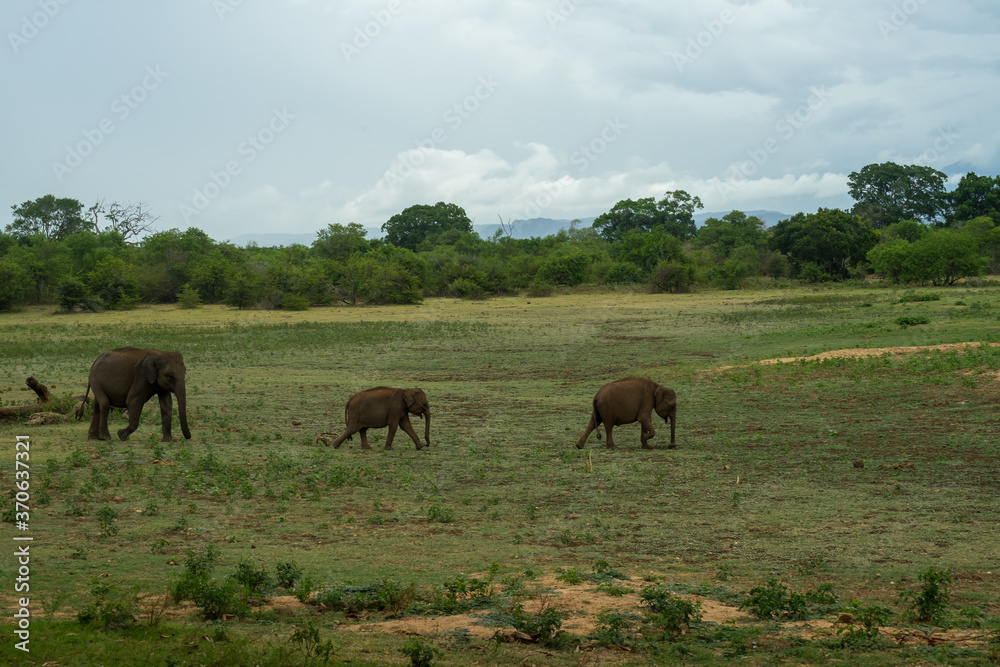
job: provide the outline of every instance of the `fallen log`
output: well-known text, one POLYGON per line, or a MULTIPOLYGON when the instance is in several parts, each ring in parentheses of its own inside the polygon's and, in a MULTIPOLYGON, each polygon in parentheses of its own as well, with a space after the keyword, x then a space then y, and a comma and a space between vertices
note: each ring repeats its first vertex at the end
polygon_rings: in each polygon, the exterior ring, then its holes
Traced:
POLYGON ((10 406, 0 407, 0 419, 9 419, 27 415, 31 415, 40 412, 39 408, 40 404, 45 404, 50 402, 51 398, 51 394, 48 388, 32 376, 26 379, 26 385, 36 393, 38 397, 38 401, 33 405, 10 406))

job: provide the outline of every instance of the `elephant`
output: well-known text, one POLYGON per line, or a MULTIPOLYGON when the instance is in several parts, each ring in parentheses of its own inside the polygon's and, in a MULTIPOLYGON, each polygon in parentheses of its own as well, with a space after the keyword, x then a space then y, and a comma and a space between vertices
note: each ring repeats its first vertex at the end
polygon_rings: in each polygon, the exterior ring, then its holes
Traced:
MULTIPOLYGON (((628 377, 604 385, 597 392, 592 403, 593 409, 590 421, 585 431, 575 445, 579 449, 583 448, 590 433, 599 427, 602 421, 606 424, 608 448, 614 448, 612 432, 614 426, 640 421, 641 426, 641 444, 644 449, 653 449, 647 442, 656 434, 650 418, 653 410, 670 425, 670 449, 675 447, 676 397, 674 390, 662 386, 648 378, 628 377)), ((597 438, 601 437, 598 429, 597 438)))
POLYGON ((158 396, 161 414, 162 442, 173 441, 171 433, 172 407, 171 391, 177 398, 179 421, 184 438, 191 439, 186 412, 186 369, 181 353, 131 347, 124 347, 103 352, 95 360, 90 370, 87 390, 76 414, 78 420, 82 418, 89 393, 93 388, 94 402, 88 440, 110 440, 107 422, 110 408, 128 408, 128 426, 117 431, 119 439, 124 441, 138 428, 143 405, 154 395, 158 396))
POLYGON ((389 426, 384 449, 390 451, 397 428, 401 427, 411 437, 418 451, 423 447, 410 422, 408 414, 421 415, 425 422, 425 443, 429 447, 430 417, 428 398, 420 388, 407 389, 384 387, 376 387, 354 394, 345 405, 345 419, 347 428, 332 444, 336 449, 347 439, 352 438, 354 433, 360 432, 362 449, 370 449, 366 433, 369 428, 382 428, 389 426))

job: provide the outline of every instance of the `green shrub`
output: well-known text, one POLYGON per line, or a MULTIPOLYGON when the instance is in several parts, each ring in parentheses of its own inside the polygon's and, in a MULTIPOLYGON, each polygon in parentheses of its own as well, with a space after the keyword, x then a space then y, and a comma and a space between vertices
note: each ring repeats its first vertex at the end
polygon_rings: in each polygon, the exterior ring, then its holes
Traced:
POLYGON ((625 647, 634 646, 638 640, 635 632, 642 619, 638 614, 627 612, 611 611, 607 610, 601 612, 597 615, 595 631, 593 637, 600 646, 618 646, 625 647))
POLYGON ((309 599, 310 603, 324 606, 335 611, 344 611, 350 613, 357 613, 363 611, 383 611, 390 615, 400 615, 411 607, 416 594, 415 584, 404 586, 387 578, 379 582, 363 585, 357 585, 346 582, 327 586, 317 591, 316 595, 309 599))
POLYGON ((474 299, 482 299, 486 297, 486 292, 482 286, 467 278, 463 277, 459 277, 450 283, 448 287, 448 295, 455 298, 474 299))
POLYGON ((292 562, 285 562, 276 564, 276 581, 277 585, 288 590, 294 589, 297 581, 301 580, 303 572, 299 566, 292 562))
POLYGON ((555 286, 536 275, 527 288, 526 293, 528 297, 546 297, 550 296, 555 292, 555 286))
POLYGON ((312 304, 309 298, 303 295, 297 294, 285 294, 282 303, 282 308, 286 310, 295 311, 308 311, 312 304))
POLYGON ((688 626, 692 621, 696 622, 701 621, 700 603, 693 603, 672 593, 663 586, 646 586, 639 594, 644 604, 648 606, 653 617, 650 621, 672 634, 680 634, 684 627, 688 626))
POLYGON ((646 278, 646 274, 638 264, 628 261, 613 263, 603 278, 603 282, 610 285, 627 284, 635 284, 644 282, 646 278))
POLYGON ((243 589, 243 597, 252 603, 259 603, 262 599, 265 589, 270 585, 271 579, 269 572, 263 568, 257 569, 252 561, 244 559, 239 562, 235 572, 228 577, 243 589))
POLYGON ((715 281, 721 287, 726 290, 736 290, 742 287, 749 272, 748 267, 742 262, 732 259, 727 259, 723 264, 716 269, 715 281))
POLYGON ((918 580, 924 583, 919 592, 909 591, 902 591, 899 595, 901 599, 910 600, 911 604, 904 613, 907 617, 918 622, 943 625, 949 601, 949 593, 945 585, 952 582, 950 569, 938 570, 931 568, 918 574, 918 580))
POLYGON ((931 321, 926 316, 914 315, 907 315, 896 318, 894 322, 901 327, 905 328, 911 326, 915 326, 929 323, 931 321))
POLYGON ((572 585, 583 583, 586 580, 579 574, 575 568, 570 568, 561 572, 556 577, 556 579, 572 585))
POLYGON ((118 517, 118 512, 109 506, 105 505, 98 510, 97 515, 100 528, 100 534, 104 537, 110 537, 118 533, 118 526, 114 523, 118 517))
POLYGON ((693 265, 673 260, 664 260, 655 266, 649 278, 649 283, 654 292, 673 293, 687 292, 694 281, 695 270, 693 265))
POLYGON ((195 309, 201 306, 202 301, 199 292, 189 282, 177 295, 177 300, 179 308, 184 309, 195 309))
POLYGON ((923 293, 921 294, 906 294, 900 297, 896 303, 918 302, 939 301, 941 297, 939 293, 923 293))
POLYGON ((93 624, 102 629, 119 629, 127 627, 135 623, 135 617, 138 611, 138 594, 136 589, 132 588, 122 590, 105 581, 94 579, 91 583, 91 593, 92 599, 84 605, 77 614, 77 621, 84 626, 93 624))
POLYGON ((833 589, 832 584, 826 583, 813 590, 802 594, 791 591, 772 577, 764 586, 755 587, 749 591, 748 596, 740 605, 740 609, 749 609, 757 618, 768 619, 786 616, 793 620, 806 619, 809 615, 809 607, 819 607, 825 610, 836 604, 838 598, 833 589))
POLYGON ((399 651, 410 658, 410 667, 430 667, 433 663, 434 657, 442 654, 439 650, 428 645, 419 637, 412 637, 399 651))
POLYGON ((454 513, 451 509, 442 507, 435 504, 430 507, 427 514, 429 523, 430 522, 453 523, 455 519, 454 513))
POLYGON ((98 300, 94 297, 89 288, 79 279, 73 277, 69 277, 61 281, 58 287, 58 302, 61 310, 68 312, 73 312, 77 307, 85 310, 94 311, 98 310, 98 300))
POLYGON ((517 603, 510 612, 513 619, 512 624, 515 629, 529 636, 535 641, 547 646, 552 646, 559 643, 560 634, 564 634, 561 630, 561 622, 569 614, 550 607, 544 609, 537 614, 530 614, 523 609, 523 605, 517 603))

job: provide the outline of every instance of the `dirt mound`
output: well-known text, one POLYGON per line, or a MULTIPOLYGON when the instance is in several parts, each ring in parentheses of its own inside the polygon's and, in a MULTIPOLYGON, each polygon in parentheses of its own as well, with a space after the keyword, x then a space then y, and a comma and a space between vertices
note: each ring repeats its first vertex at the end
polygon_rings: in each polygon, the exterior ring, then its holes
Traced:
MULTIPOLYGON (((875 356, 880 356, 886 354, 906 354, 927 351, 963 351, 983 345, 994 347, 1000 346, 1000 343, 965 342, 961 343, 955 343, 924 346, 865 348, 854 348, 828 351, 814 355, 806 356, 775 358, 756 361, 750 364, 766 365, 802 361, 812 361, 833 358, 857 358, 875 356)), ((712 369, 718 371, 741 367, 743 365, 732 365, 712 369)))

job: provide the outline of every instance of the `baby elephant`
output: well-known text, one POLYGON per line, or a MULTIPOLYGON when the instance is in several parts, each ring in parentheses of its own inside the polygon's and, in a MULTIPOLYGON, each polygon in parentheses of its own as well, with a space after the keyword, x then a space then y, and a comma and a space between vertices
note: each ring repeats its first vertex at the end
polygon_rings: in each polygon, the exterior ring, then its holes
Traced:
POLYGON ((384 449, 392 449, 392 444, 397 428, 401 427, 412 439, 418 451, 423 447, 409 420, 408 413, 422 416, 425 422, 425 436, 426 446, 430 445, 429 437, 430 419, 428 399, 422 389, 407 389, 383 387, 376 387, 355 394, 348 400, 345 409, 346 430, 332 443, 335 449, 355 433, 360 431, 362 449, 370 449, 366 433, 369 428, 382 428, 389 426, 384 449))
MULTIPOLYGON (((653 449, 647 442, 656 434, 650 418, 653 410, 670 424, 670 448, 675 448, 676 393, 671 389, 666 388, 647 378, 629 377, 605 385, 598 391, 593 400, 593 410, 590 421, 585 431, 576 444, 577 448, 582 449, 588 437, 603 421, 606 425, 608 449, 614 447, 612 432, 614 426, 640 421, 641 426, 641 444, 644 449, 653 449)), ((600 440, 600 430, 596 435, 600 440)))

